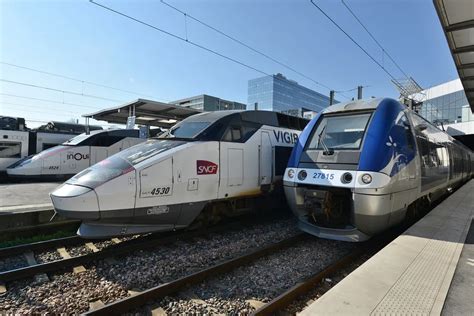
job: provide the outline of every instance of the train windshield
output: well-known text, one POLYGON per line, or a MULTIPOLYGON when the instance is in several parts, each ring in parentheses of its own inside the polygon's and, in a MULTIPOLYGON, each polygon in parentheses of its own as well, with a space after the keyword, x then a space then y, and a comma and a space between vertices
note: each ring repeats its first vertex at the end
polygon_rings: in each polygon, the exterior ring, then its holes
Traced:
POLYGON ((149 140, 144 143, 134 146, 118 154, 118 156, 125 160, 133 166, 141 162, 159 154, 163 152, 181 145, 186 143, 186 141, 174 140, 158 139, 160 140, 149 140))
POLYGON ((88 139, 92 136, 98 133, 103 132, 101 131, 95 131, 97 132, 92 132, 89 134, 83 133, 72 138, 62 144, 62 145, 71 146, 76 146, 81 145, 82 142, 88 139))
POLYGON ((148 140, 147 142, 139 144, 107 158, 79 173, 68 181, 66 183, 84 186, 94 189, 101 184, 111 180, 119 176, 135 170, 133 166, 162 152, 186 143, 186 141, 174 140, 148 140))
POLYGON ((192 139, 198 135, 208 127, 210 126, 212 122, 186 121, 183 121, 172 128, 166 133, 159 137, 162 138, 183 138, 192 139))
POLYGON ((84 170, 73 177, 65 183, 78 185, 88 187, 93 189, 101 184, 111 180, 121 175, 125 174, 134 170, 134 168, 128 162, 121 158, 116 155, 114 155, 84 170))
POLYGON ((359 149, 369 120, 372 113, 363 113, 365 114, 360 114, 340 116, 323 116, 312 136, 311 140, 307 149, 314 150, 343 149, 359 149))

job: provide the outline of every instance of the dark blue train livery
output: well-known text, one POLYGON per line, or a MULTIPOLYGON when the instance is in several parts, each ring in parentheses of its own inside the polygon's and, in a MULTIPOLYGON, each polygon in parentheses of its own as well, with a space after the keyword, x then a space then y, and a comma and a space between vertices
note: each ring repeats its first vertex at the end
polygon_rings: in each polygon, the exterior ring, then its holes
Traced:
POLYGON ((320 113, 306 126, 292 152, 284 177, 284 189, 290 207, 298 218, 300 228, 308 233, 325 238, 352 241, 363 241, 408 217, 414 217, 421 207, 434 201, 472 177, 474 170, 474 152, 397 101, 386 98, 384 99, 358 100, 331 106, 320 113))

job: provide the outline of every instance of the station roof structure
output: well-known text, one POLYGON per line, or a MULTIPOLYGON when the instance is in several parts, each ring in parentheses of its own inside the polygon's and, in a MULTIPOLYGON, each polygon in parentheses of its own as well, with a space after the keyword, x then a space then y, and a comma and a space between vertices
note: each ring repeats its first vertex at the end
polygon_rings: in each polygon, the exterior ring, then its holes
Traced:
POLYGON ((474 112, 474 1, 470 0, 433 0, 434 4, 449 45, 459 76, 461 80, 469 103, 472 111, 474 112))
POLYGON ((178 122, 190 116, 201 112, 201 111, 191 108, 155 101, 143 99, 137 99, 137 100, 118 106, 106 109, 96 112, 88 114, 84 114, 83 117, 90 118, 97 120, 102 120, 109 123, 122 124, 127 124, 128 116, 135 116, 135 123, 143 125, 160 127, 165 128, 170 128, 178 122))

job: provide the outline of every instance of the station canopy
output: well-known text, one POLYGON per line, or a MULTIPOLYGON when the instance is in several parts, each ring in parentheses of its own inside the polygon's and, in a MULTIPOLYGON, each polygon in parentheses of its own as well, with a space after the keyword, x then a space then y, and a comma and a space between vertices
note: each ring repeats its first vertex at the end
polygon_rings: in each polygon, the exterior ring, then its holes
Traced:
POLYGON ((472 111, 474 112, 474 0, 434 0, 434 4, 436 9, 449 45, 460 79, 462 82, 466 95, 472 111))
POLYGON ((83 115, 83 117, 95 119, 117 124, 127 124, 127 121, 130 116, 135 116, 135 124, 160 127, 165 128, 170 128, 178 122, 190 116, 202 112, 192 108, 185 107, 144 99, 137 99, 137 100, 115 107, 88 114, 83 115))

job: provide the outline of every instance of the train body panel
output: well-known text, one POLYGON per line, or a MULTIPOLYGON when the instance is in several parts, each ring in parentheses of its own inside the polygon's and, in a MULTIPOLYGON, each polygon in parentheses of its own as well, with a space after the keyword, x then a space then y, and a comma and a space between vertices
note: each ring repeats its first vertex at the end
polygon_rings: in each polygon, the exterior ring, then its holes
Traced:
POLYGON ((293 119, 273 112, 250 111, 256 114, 257 118, 250 116, 248 112, 222 111, 222 113, 205 113, 188 118, 175 126, 167 137, 151 140, 112 156, 89 168, 69 180, 64 186, 82 186, 94 190, 98 200, 98 217, 93 215, 94 220, 90 220, 90 213, 83 211, 74 204, 74 200, 81 197, 71 196, 71 207, 64 207, 63 200, 56 205, 56 199, 63 199, 60 188, 58 197, 56 191, 51 194, 52 200, 57 212, 71 218, 84 219, 78 234, 90 238, 159 231, 165 231, 187 227, 210 205, 256 197, 271 193, 277 185, 281 187, 285 164, 301 129, 282 126, 282 120, 295 120, 298 124, 305 121, 297 118, 293 119), (103 179, 99 181, 88 181, 91 179, 103 179))
MULTIPOLYGON (((85 131, 86 127, 85 125, 57 122, 52 122, 34 129, 30 130, 26 127, 24 118, 17 118, 0 116, 0 172, 4 173, 9 166, 28 156, 33 155, 62 143, 85 131)), ((98 130, 103 128, 96 126, 88 126, 92 130, 98 130)))
POLYGON ((57 177, 69 177, 102 160, 124 149, 144 141, 144 139, 138 138, 138 131, 132 130, 111 130, 107 131, 97 130, 88 135, 82 134, 67 141, 61 145, 49 148, 43 151, 38 154, 27 157, 11 165, 7 169, 7 174, 11 177, 38 178, 57 177))
POLYGON ((317 236, 350 241, 362 241, 400 222, 406 217, 408 209, 421 199, 435 200, 451 188, 472 176, 471 164, 474 157, 472 153, 452 138, 394 100, 388 99, 378 99, 367 101, 356 101, 329 107, 309 123, 292 153, 284 178, 285 192, 290 206, 299 220, 301 229, 317 236))

